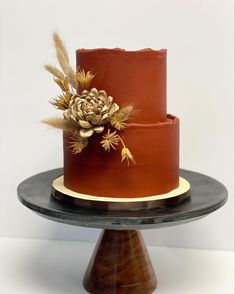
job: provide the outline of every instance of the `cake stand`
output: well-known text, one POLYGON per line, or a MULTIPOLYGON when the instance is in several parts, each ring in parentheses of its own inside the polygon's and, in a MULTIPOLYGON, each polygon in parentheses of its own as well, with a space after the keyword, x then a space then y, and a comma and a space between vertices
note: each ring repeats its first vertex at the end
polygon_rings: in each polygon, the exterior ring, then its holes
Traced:
POLYGON ((98 241, 85 274, 83 283, 86 290, 92 294, 149 294, 153 292, 157 285, 157 281, 154 272, 147 250, 141 235, 140 230, 158 228, 187 223, 201 218, 220 208, 227 201, 227 190, 221 183, 214 179, 202 174, 185 170, 181 170, 181 176, 188 180, 191 185, 191 197, 178 205, 141 211, 110 211, 90 209, 63 203, 51 197, 51 184, 55 178, 63 174, 63 169, 55 169, 38 174, 31 177, 22 182, 18 187, 18 198, 24 205, 38 214, 50 220, 79 226, 104 229, 98 241))

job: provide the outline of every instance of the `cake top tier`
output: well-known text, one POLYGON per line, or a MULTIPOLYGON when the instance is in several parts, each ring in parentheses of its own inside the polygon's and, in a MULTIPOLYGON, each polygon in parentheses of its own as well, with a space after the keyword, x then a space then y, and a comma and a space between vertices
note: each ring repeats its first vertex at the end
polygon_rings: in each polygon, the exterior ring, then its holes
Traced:
POLYGON ((149 48, 145 48, 137 50, 128 50, 120 48, 116 47, 118 48, 97 48, 87 49, 83 48, 77 49, 77 51, 82 52, 96 52, 100 51, 107 52, 119 53, 121 52, 125 54, 133 54, 146 53, 146 52, 154 54, 161 54, 166 52, 168 50, 164 49, 161 49, 157 50, 149 48))
POLYGON ((77 66, 86 71, 91 71, 95 76, 90 87, 94 87, 100 90, 104 90, 114 98, 115 102, 120 105, 124 105, 132 104, 139 112, 131 121, 138 123, 154 123, 166 120, 166 49, 159 50, 145 49, 134 51, 127 51, 119 48, 109 49, 100 48, 98 49, 78 49, 76 52, 77 62, 77 66))

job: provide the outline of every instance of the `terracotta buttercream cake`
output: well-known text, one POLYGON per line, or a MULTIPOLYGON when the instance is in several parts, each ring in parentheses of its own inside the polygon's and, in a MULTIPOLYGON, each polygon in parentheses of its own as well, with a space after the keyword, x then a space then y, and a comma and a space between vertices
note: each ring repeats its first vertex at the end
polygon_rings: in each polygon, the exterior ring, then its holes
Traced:
POLYGON ((167 115, 166 108, 166 50, 157 51, 149 49, 137 51, 127 51, 119 49, 102 49, 86 50, 77 50, 77 66, 87 71, 91 71, 96 74, 90 86, 99 89, 105 89, 118 105, 127 105, 132 104, 137 111, 129 119, 125 129, 119 133, 124 139, 126 144, 131 151, 135 159, 135 164, 126 164, 121 162, 119 153, 114 151, 106 152, 100 146, 99 134, 90 138, 88 146, 78 155, 73 155, 67 147, 66 141, 70 141, 66 133, 64 137, 64 183, 66 187, 84 194, 117 197, 140 197, 166 193, 178 186, 179 182, 179 120, 171 115, 167 115))
POLYGON ((53 34, 58 60, 63 72, 51 65, 45 65, 46 69, 53 74, 55 81, 61 90, 61 94, 50 101, 55 107, 63 111, 63 119, 53 118, 43 121, 52 126, 63 129, 64 153, 64 166, 63 185, 67 190, 84 195, 89 195, 95 199, 99 197, 120 198, 124 199, 148 197, 170 193, 179 187, 179 119, 171 114, 167 114, 166 81, 166 65, 167 53, 165 49, 158 50, 146 49, 135 51, 127 51, 119 48, 111 49, 77 49, 76 54, 76 72, 70 67, 68 55, 63 43, 57 34, 53 34))

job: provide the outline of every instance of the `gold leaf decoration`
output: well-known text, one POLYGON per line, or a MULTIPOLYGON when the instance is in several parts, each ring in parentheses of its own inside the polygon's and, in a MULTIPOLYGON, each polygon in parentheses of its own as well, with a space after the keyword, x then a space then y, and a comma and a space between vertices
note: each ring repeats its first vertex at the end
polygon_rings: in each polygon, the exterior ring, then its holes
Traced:
POLYGON ((81 88, 85 90, 89 88, 90 84, 93 79, 95 75, 93 75, 90 71, 86 72, 82 69, 83 70, 80 70, 76 72, 76 76, 81 88))
POLYGON ((126 124, 126 122, 130 116, 131 115, 133 114, 133 106, 131 105, 129 105, 121 109, 113 115, 110 121, 111 125, 118 130, 121 130, 125 128, 126 124))

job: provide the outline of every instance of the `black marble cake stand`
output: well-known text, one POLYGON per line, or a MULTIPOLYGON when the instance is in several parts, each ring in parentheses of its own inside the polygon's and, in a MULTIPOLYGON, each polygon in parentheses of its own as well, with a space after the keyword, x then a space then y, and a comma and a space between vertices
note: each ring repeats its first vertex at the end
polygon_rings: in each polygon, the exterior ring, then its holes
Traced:
POLYGON ((185 170, 181 170, 181 176, 188 180, 191 185, 191 197, 187 200, 175 206, 139 211, 108 211, 85 208, 59 202, 51 197, 51 184, 54 179, 63 173, 63 169, 55 169, 38 174, 27 179, 18 186, 18 198, 24 205, 38 214, 50 220, 79 226, 104 229, 97 244, 84 277, 84 286, 87 291, 92 294, 149 294, 153 292, 157 284, 155 275, 140 230, 157 228, 187 223, 201 218, 220 208, 227 201, 227 190, 221 183, 214 179, 202 174, 185 170))

